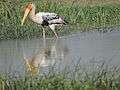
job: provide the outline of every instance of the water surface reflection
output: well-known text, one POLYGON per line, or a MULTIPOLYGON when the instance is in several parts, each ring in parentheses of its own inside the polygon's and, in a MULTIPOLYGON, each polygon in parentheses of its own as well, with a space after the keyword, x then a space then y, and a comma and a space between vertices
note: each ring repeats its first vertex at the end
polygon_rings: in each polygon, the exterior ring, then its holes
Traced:
POLYGON ((60 61, 65 59, 65 55, 66 56, 68 52, 68 48, 62 45, 62 42, 59 41, 59 39, 49 41, 52 42, 48 44, 44 38, 43 42, 43 46, 40 46, 44 48, 39 49, 34 52, 35 53, 26 58, 25 54, 24 57, 24 59, 27 67, 27 71, 31 73, 33 75, 38 73, 40 69, 40 67, 45 67, 54 66, 57 61, 58 63, 59 59, 60 61))
MULTIPOLYGON (((42 39, 22 40, 12 40, 0 41, 0 72, 3 73, 15 73, 24 74, 26 69, 25 62, 32 65, 36 67, 40 67, 42 69, 41 70, 46 68, 52 66, 56 65, 56 69, 62 70, 64 67, 68 66, 72 67, 73 63, 77 63, 80 58, 80 64, 86 67, 88 67, 88 64, 91 64, 91 66, 93 66, 92 64, 100 64, 105 62, 106 63, 110 66, 113 65, 120 65, 120 59, 119 61, 120 55, 120 31, 113 31, 115 32, 102 33, 94 32, 80 33, 73 35, 68 36, 57 39, 59 40, 50 39, 46 39, 46 40, 43 44, 43 40, 42 39)), ((36 73, 37 69, 35 72, 36 73)))

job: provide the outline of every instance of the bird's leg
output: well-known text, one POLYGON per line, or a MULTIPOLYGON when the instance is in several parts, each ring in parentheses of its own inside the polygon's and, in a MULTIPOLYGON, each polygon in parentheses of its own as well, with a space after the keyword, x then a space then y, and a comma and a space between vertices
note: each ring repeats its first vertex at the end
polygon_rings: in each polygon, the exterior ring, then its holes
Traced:
POLYGON ((52 30, 56 38, 58 38, 58 34, 54 31, 56 30, 52 30))
POLYGON ((55 32, 55 25, 53 24, 51 25, 49 25, 49 26, 53 32, 56 38, 58 38, 58 34, 55 32))
POLYGON ((44 53, 46 48, 46 42, 45 33, 45 29, 46 28, 42 27, 43 31, 43 45, 44 53))
POLYGON ((44 27, 42 27, 43 31, 43 38, 45 41, 45 31, 44 27))

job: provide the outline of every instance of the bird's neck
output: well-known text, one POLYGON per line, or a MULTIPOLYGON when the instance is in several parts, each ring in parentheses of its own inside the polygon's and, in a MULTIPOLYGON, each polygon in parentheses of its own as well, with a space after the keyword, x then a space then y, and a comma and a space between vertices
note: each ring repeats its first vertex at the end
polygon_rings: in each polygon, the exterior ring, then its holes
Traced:
POLYGON ((30 19, 32 19, 34 22, 36 20, 35 11, 35 7, 33 7, 32 10, 31 10, 29 15, 30 19))

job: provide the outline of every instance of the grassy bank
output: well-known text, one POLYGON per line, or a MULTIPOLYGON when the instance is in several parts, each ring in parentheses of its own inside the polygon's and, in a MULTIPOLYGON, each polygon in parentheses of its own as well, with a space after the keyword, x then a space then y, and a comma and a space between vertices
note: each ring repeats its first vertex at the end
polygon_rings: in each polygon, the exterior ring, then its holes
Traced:
MULTIPOLYGON (((75 0, 71 0, 71 2, 67 0, 63 1, 64 0, 49 0, 37 0, 33 1, 36 5, 37 10, 35 11, 45 11, 58 13, 59 15, 64 16, 69 23, 68 27, 67 25, 67 30, 71 31, 69 32, 75 32, 73 31, 77 29, 73 27, 75 26, 76 25, 83 29, 78 29, 84 31, 84 28, 90 28, 103 27, 107 27, 111 26, 120 25, 120 4, 119 0, 114 0, 116 1, 110 0, 109 1, 109 3, 107 0, 103 1, 97 0, 75 0), (72 26, 73 24, 74 26, 72 26)), ((30 0, 1 0, 0 3, 0 39, 14 39, 19 38, 17 39, 26 38, 41 37, 42 35, 41 31, 42 31, 41 27, 39 27, 28 19, 25 24, 25 25, 21 27, 20 24, 20 22, 22 18, 24 12, 25 6, 29 1, 30 0)), ((63 29, 58 29, 58 33, 61 35, 65 33, 66 33, 65 27, 61 28, 63 29)), ((48 31, 48 36, 51 36, 51 34, 54 34, 50 31, 48 31)))
POLYGON ((16 78, 17 77, 6 76, 0 75, 0 90, 120 90, 120 72, 119 68, 113 67, 115 68, 106 68, 101 65, 98 69, 94 68, 94 70, 92 71, 87 71, 87 70, 82 68, 81 66, 77 66, 71 71, 68 69, 65 70, 61 72, 55 73, 58 71, 51 71, 47 74, 46 75, 42 75, 34 76, 35 77, 28 76, 16 78))

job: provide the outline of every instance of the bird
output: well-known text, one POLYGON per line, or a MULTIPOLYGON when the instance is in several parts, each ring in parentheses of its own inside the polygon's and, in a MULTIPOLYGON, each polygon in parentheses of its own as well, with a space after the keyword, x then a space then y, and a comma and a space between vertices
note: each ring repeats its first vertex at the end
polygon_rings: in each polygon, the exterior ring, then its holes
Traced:
POLYGON ((58 14, 51 12, 41 12, 35 13, 36 8, 34 3, 30 2, 27 4, 24 14, 24 15, 21 22, 21 26, 23 26, 24 23, 27 16, 29 15, 30 20, 31 20, 39 25, 41 25, 43 30, 43 37, 45 40, 45 28, 46 26, 50 27, 50 28, 53 32, 56 38, 58 38, 58 35, 55 30, 55 27, 61 25, 65 25, 69 23, 63 18, 63 17, 58 15, 58 14))

